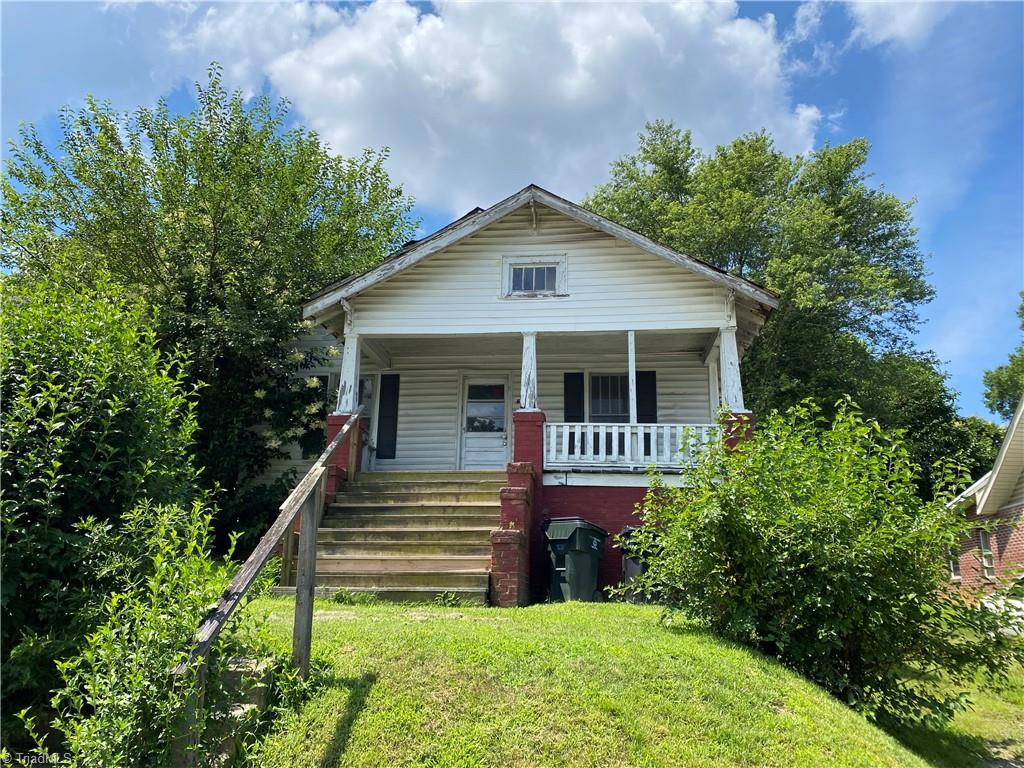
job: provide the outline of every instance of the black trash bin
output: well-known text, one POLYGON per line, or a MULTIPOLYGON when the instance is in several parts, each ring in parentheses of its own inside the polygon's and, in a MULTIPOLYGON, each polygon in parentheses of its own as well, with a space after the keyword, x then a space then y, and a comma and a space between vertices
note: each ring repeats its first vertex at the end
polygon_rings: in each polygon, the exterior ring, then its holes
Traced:
POLYGON ((549 596, 552 601, 578 600, 583 601, 599 601, 602 596, 598 589, 598 565, 603 554, 605 541, 609 534, 603 529, 579 517, 552 518, 544 522, 543 529, 549 552, 551 583, 549 596))

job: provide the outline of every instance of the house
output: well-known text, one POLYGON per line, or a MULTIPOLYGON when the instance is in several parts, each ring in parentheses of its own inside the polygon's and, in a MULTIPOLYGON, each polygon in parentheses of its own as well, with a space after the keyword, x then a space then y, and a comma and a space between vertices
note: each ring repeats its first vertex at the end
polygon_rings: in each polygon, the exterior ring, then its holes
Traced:
POLYGON ((989 591, 1024 571, 1024 424, 1024 398, 1021 399, 1012 418, 992 469, 969 487, 951 503, 963 510, 971 520, 979 524, 962 543, 958 555, 950 560, 951 579, 965 588, 989 591))
MULTIPOLYGON (((769 290, 663 246, 532 184, 486 210, 476 209, 428 237, 409 243, 373 269, 321 290, 304 304, 304 315, 343 342, 337 410, 328 419, 329 437, 361 406, 359 467, 348 467, 347 450, 337 450, 331 466, 333 499, 320 530, 319 585, 375 591, 397 598, 429 597, 443 591, 502 604, 521 604, 544 592, 546 569, 540 527, 548 517, 579 516, 615 534, 636 520, 635 505, 644 495, 649 465, 671 473, 711 440, 722 439, 717 417, 724 407, 732 440, 753 426, 740 382, 740 361, 778 300, 769 290)), ((609 538, 599 577, 604 585, 621 580, 621 559, 609 538)))

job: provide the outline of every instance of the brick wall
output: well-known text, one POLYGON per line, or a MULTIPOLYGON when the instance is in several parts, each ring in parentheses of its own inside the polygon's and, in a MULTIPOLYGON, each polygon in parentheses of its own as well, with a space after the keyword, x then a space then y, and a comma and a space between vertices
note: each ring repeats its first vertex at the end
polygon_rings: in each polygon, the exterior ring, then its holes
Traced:
POLYGON ((607 530, 611 535, 606 541, 604 554, 599 568, 599 588, 620 583, 623 575, 623 561, 619 550, 613 546, 613 537, 628 525, 639 525, 640 519, 636 513, 636 506, 643 498, 646 492, 645 487, 563 486, 544 486, 544 499, 540 515, 535 514, 531 550, 534 554, 532 569, 534 575, 532 593, 536 599, 542 599, 549 585, 547 552, 542 535, 543 520, 553 517, 580 517, 607 530))
POLYGON ((996 573, 994 580, 984 577, 980 556, 980 528, 973 529, 970 537, 961 543, 959 560, 961 575, 960 586, 965 589, 990 591, 1024 570, 1024 504, 1001 510, 996 514, 978 518, 971 509, 967 514, 978 522, 985 522, 995 527, 989 529, 989 541, 996 573))

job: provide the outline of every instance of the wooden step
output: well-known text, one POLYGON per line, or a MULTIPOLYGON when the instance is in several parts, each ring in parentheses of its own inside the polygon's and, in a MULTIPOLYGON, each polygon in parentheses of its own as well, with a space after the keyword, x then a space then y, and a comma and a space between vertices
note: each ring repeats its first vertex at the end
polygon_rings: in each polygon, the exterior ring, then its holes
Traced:
POLYGON ((410 528, 425 527, 445 529, 458 528, 476 528, 487 527, 496 528, 500 522, 500 514, 497 510, 492 512, 428 514, 343 514, 326 516, 321 523, 320 530, 335 528, 410 528))
POLYGON ((336 494, 332 506, 415 504, 426 504, 435 505, 465 503, 474 503, 500 505, 500 497, 497 490, 442 490, 433 491, 428 489, 401 491, 383 490, 363 491, 365 490, 348 491, 336 494))
MULTIPOLYGON (((388 602, 411 603, 429 603, 441 599, 453 599, 461 603, 483 605, 487 604, 487 588, 458 588, 440 589, 429 587, 389 587, 367 588, 358 587, 342 588, 331 586, 317 586, 316 593, 320 597, 329 597, 341 591, 373 595, 379 600, 388 602)), ((295 596, 295 587, 274 587, 271 591, 274 595, 295 596)))
POLYGON ((318 578, 322 575, 326 576, 336 573, 348 574, 355 573, 421 573, 433 576, 443 573, 462 573, 474 571, 486 571, 490 564, 490 553, 486 555, 421 555, 411 556, 375 555, 318 555, 316 567, 318 578))
POLYGON ((385 499, 373 501, 361 501, 347 500, 341 503, 336 502, 328 505, 326 515, 369 514, 401 514, 405 515, 414 514, 433 515, 456 514, 486 514, 500 510, 500 502, 489 503, 478 501, 457 501, 438 503, 399 500, 391 501, 385 499))
POLYGON ((454 556, 475 556, 490 557, 491 547, 487 536, 471 542, 464 542, 448 540, 426 540, 414 539, 398 541, 371 541, 341 542, 325 541, 322 537, 318 539, 317 557, 344 557, 371 556, 414 557, 453 555, 454 556))
POLYGON ((489 581, 489 574, 486 570, 472 569, 473 570, 425 571, 334 571, 327 573, 317 573, 317 585, 339 587, 348 589, 359 588, 367 589, 392 588, 422 588, 440 591, 459 588, 487 590, 489 581))
POLYGON ((330 544, 366 543, 380 544, 414 542, 426 544, 439 542, 463 545, 481 542, 489 543, 490 531, 496 526, 462 527, 367 527, 351 528, 340 525, 336 527, 321 527, 318 532, 318 541, 325 545, 330 544))
POLYGON ((487 482, 507 482, 507 475, 504 471, 486 470, 477 471, 471 470, 402 470, 398 471, 385 471, 361 472, 356 475, 355 482, 396 482, 425 481, 430 482, 447 481, 464 482, 468 481, 487 482))

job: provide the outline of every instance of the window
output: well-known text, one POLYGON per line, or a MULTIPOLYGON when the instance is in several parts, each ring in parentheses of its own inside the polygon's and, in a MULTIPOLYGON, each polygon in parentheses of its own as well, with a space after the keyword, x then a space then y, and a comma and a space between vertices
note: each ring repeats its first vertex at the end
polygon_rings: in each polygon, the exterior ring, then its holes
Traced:
POLYGON ((961 576, 959 553, 957 550, 951 550, 949 558, 950 577, 952 581, 961 581, 961 576))
POLYGON ((553 295, 557 288, 557 267, 545 265, 537 266, 512 266, 512 294, 528 293, 553 295))
POLYGON ((993 554, 991 547, 990 537, 987 531, 979 530, 980 548, 980 556, 983 573, 985 578, 990 580, 994 580, 996 575, 993 554))
POLYGON ((593 374, 591 378, 591 421, 598 423, 629 423, 629 398, 628 375, 603 375, 593 374))
POLYGON ((564 255, 541 256, 505 257, 503 261, 502 297, 529 298, 561 296, 566 295, 566 259, 564 255))
POLYGON ((505 432, 505 390, 504 385, 479 385, 469 384, 467 390, 465 432, 505 432))

